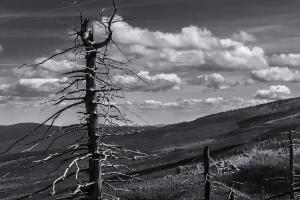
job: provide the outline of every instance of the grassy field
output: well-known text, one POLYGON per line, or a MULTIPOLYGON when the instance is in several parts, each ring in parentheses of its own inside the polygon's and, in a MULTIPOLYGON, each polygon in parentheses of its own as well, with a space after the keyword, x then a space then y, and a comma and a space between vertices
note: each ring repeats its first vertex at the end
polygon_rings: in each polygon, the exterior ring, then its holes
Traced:
MULTIPOLYGON (((211 163, 213 190, 213 194, 214 199, 227 199, 230 191, 225 188, 230 186, 233 180, 236 183, 233 188, 242 193, 237 199, 244 199, 248 196, 253 199, 260 199, 263 192, 268 196, 287 191, 288 187, 287 179, 278 177, 288 177, 288 156, 287 149, 288 145, 285 134, 273 137, 265 138, 260 141, 255 141, 246 145, 239 146, 222 153, 213 155, 211 163)), ((155 200, 198 199, 203 196, 203 167, 201 162, 199 161, 183 166, 180 166, 158 171, 140 176, 141 179, 120 186, 131 191, 117 193, 118 196, 125 200, 155 200)), ((0 167, 2 178, 0 178, 0 199, 13 199, 20 194, 30 192, 43 186, 42 179, 47 178, 44 173, 53 170, 56 163, 31 168, 33 160, 38 159, 39 156, 28 154, 25 156, 22 154, 10 158, 2 159, 0 167)), ((300 169, 297 165, 300 161, 300 146, 296 145, 295 148, 296 173, 300 174, 300 169)), ((71 185, 75 180, 70 180, 57 188, 63 193, 72 189, 71 185)), ((32 199, 51 199, 46 197, 50 192, 48 189, 42 196, 38 196, 32 199)), ((57 172, 52 174, 46 183, 50 183, 56 177, 61 174, 57 172)))
MULTIPOLYGON (((261 199, 261 194, 271 195, 287 191, 288 185, 285 178, 288 174, 287 135, 281 133, 292 129, 300 131, 300 116, 296 113, 300 112, 300 99, 291 99, 263 105, 212 115, 187 122, 160 127, 139 127, 135 130, 144 129, 131 136, 122 136, 115 138, 108 138, 108 142, 119 144, 132 149, 137 149, 155 155, 146 159, 127 162, 134 170, 133 174, 138 174, 140 179, 130 183, 122 184, 122 188, 127 188, 131 192, 119 192, 117 195, 126 200, 169 199, 200 199, 203 195, 202 152, 205 145, 209 146, 211 150, 212 161, 213 193, 214 199, 228 199, 229 192, 228 188, 232 182, 236 182, 234 188, 241 192, 239 199, 246 199, 247 195, 254 199, 261 199)), ((35 151, 28 153, 16 153, 21 151, 24 146, 19 146, 8 154, 0 157, 0 199, 15 199, 16 196, 32 192, 44 186, 42 179, 46 180, 45 185, 50 183, 63 173, 64 165, 56 172, 47 177, 47 173, 55 168, 60 161, 56 160, 50 163, 36 167, 30 167, 33 161, 46 156, 39 151, 35 151)), ((15 126, 0 128, 0 138, 5 135, 0 143, 2 149, 17 137, 23 134, 22 130, 29 130, 32 125, 22 124, 15 126), (13 133, 8 138, 7 133, 13 133)), ((77 180, 71 179, 57 187, 61 194, 69 192, 73 189, 72 184, 77 180)), ((300 162, 300 155, 299 140, 296 140, 295 150, 296 154, 295 158, 296 164, 300 162)), ((50 190, 46 190, 41 196, 34 197, 31 199, 53 199, 44 196, 49 195, 50 190)), ((67 137, 54 147, 59 149, 71 139, 67 137)), ((296 172, 300 175, 300 168, 296 165, 296 172)), ((54 152, 58 149, 50 149, 54 152)))
MULTIPOLYGON (((235 181, 234 188, 242 193, 237 199, 247 199, 248 196, 252 199, 261 199, 264 192, 265 197, 288 191, 289 187, 287 178, 289 174, 288 167, 288 145, 285 137, 280 137, 268 138, 261 141, 255 142, 232 149, 221 156, 217 156, 212 162, 212 171, 213 195, 214 199, 228 199, 229 191, 225 186, 230 186, 235 181), (233 171, 230 166, 236 167, 233 171)), ((133 191, 123 195, 124 199, 131 200, 145 199, 150 200, 159 199, 157 200, 176 199, 201 199, 203 196, 203 172, 202 163, 184 166, 180 172, 175 170, 167 172, 170 174, 162 177, 152 179, 139 183, 131 184, 126 186, 133 191)), ((296 163, 300 163, 300 146, 296 146, 295 150, 296 154, 295 159, 296 163)), ((300 168, 295 164, 296 174, 300 174, 300 168)))

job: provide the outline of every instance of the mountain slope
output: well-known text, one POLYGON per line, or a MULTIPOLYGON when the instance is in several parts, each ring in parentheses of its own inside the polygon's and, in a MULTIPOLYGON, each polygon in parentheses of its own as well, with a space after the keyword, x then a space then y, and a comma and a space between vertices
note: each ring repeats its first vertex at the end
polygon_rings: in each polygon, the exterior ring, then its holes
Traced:
POLYGON ((213 150, 228 149, 235 146, 248 143, 251 141, 261 138, 274 136, 288 130, 293 129, 298 130, 300 127, 300 98, 293 98, 250 107, 211 115, 194 120, 194 121, 168 125, 164 127, 146 131, 134 136, 118 138, 119 143, 129 147, 141 149, 147 152, 157 153, 161 156, 155 163, 163 163, 176 162, 187 158, 196 157, 200 155, 204 146, 207 145, 213 150))
MULTIPOLYGON (((28 132, 39 125, 40 124, 34 123, 19 123, 21 124, 5 125, 0 125, 0 140, 1 142, 5 141, 19 138, 23 136, 28 132)), ((49 127, 46 125, 39 130, 37 134, 41 133, 47 129, 49 127)), ((55 126, 51 129, 56 129, 57 127, 55 126)))
MULTIPOLYGON (((135 163, 137 168, 141 168, 160 165, 177 162, 186 159, 199 156, 202 152, 202 148, 207 144, 212 150, 225 149, 229 149, 234 146, 244 144, 262 137, 267 137, 278 134, 283 131, 300 128, 300 98, 293 98, 250 107, 211 115, 197 119, 193 121, 173 124, 162 127, 150 127, 144 128, 140 133, 128 136, 121 136, 108 138, 109 142, 117 143, 133 149, 137 149, 154 154, 158 154, 160 157, 150 158, 149 160, 135 163)), ((36 124, 18 124, 10 126, 0 126, 0 146, 5 146, 4 143, 24 134, 36 124)), ((65 137, 64 140, 68 141, 71 137, 65 137)), ((63 141, 61 144, 65 144, 63 141)))

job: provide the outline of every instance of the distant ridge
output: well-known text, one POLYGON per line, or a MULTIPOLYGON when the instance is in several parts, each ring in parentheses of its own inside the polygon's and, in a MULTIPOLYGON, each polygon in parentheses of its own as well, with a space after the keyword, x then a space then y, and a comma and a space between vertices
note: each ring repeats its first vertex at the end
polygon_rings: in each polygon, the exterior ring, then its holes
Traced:
MULTIPOLYGON (((300 107, 300 96, 295 98, 286 99, 274 101, 268 103, 255 105, 231 110, 225 111, 204 116, 191 121, 187 121, 170 124, 160 124, 152 125, 138 126, 141 127, 154 127, 158 128, 175 126, 183 124, 195 123, 199 122, 212 120, 218 118, 230 117, 234 116, 235 117, 240 115, 241 119, 252 117, 269 114, 274 113, 290 111, 297 111, 300 107)), ((6 132, 10 133, 12 131, 9 129, 14 129, 17 133, 11 135, 18 135, 19 132, 24 132, 24 130, 29 130, 39 125, 39 123, 29 122, 27 123, 22 123, 7 125, 0 125, 0 139, 2 138, 2 134, 6 132)), ((57 125, 53 127, 58 127, 57 125)), ((46 127, 49 125, 45 125, 46 127)), ((226 118, 229 119, 231 118, 226 118)))
MULTIPOLYGON (((19 124, 5 125, 0 125, 0 140, 1 142, 5 141, 19 138, 23 136, 28 132, 39 125, 38 123, 17 123, 19 124)), ((37 131, 37 135, 38 134, 41 132, 45 131, 45 129, 50 125, 44 125, 41 129, 37 131)), ((52 128, 55 129, 59 127, 55 126, 52 128)))
POLYGON ((201 123, 210 121, 223 119, 224 120, 232 120, 236 118, 239 118, 239 120, 255 117, 268 115, 276 113, 281 113, 285 112, 290 114, 300 112, 300 97, 286 99, 274 101, 268 103, 255 105, 231 110, 221 112, 212 114, 202 117, 196 119, 191 121, 185 122, 181 122, 174 124, 167 125, 164 127, 183 126, 190 125, 196 123, 201 123))
MULTIPOLYGON (((143 130, 136 133, 138 134, 107 138, 110 142, 122 145, 130 149, 138 149, 142 151, 161 155, 155 160, 143 163, 143 165, 137 165, 138 168, 144 165, 154 167, 155 163, 165 164, 172 163, 176 163, 183 160, 197 156, 202 152, 203 147, 207 145, 211 147, 211 150, 229 149, 235 146, 246 144, 254 140, 266 137, 272 137, 277 135, 284 131, 292 130, 300 130, 300 98, 291 98, 239 109, 214 114, 199 118, 192 121, 168 125, 160 127, 140 127, 135 130, 143 130)), ((15 139, 23 135, 37 124, 31 123, 25 123, 6 126, 0 126, 0 147, 7 141, 15 139)), ((67 136, 62 143, 57 146, 64 144, 71 138, 67 136)), ((122 127, 117 128, 111 127, 113 131, 119 131, 122 127)))

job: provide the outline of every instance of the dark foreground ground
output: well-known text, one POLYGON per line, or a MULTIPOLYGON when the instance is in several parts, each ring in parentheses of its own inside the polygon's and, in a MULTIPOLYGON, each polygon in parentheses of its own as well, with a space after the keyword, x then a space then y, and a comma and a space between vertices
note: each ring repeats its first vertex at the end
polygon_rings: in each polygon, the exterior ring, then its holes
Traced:
MULTIPOLYGON (((203 199, 203 176, 202 153, 204 146, 209 146, 211 150, 211 155, 213 195, 214 199, 228 199, 230 186, 234 181, 234 188, 237 194, 236 199, 262 199, 262 195, 271 196, 288 190, 288 151, 287 135, 282 133, 292 130, 300 130, 300 99, 296 98, 243 109, 221 113, 197 119, 193 121, 170 125, 162 127, 140 127, 136 134, 129 136, 123 136, 115 138, 108 138, 108 142, 116 143, 132 149, 137 149, 157 156, 141 160, 132 161, 127 163, 135 170, 130 173, 139 175, 137 179, 130 183, 117 184, 116 186, 131 190, 127 192, 115 192, 122 199, 130 200, 203 199)), ((64 166, 59 170, 47 177, 47 173, 54 169, 60 161, 56 160, 46 165, 33 166, 33 161, 46 156, 39 151, 27 153, 17 153, 22 150, 22 146, 18 146, 8 154, 0 157, 0 199, 14 199, 18 196, 32 192, 49 184, 63 173, 64 166)), ((9 144, 32 128, 35 124, 20 124, 8 127, 0 127, 0 150, 5 149, 9 144)), ((69 193, 75 189, 71 186, 77 181, 69 178, 64 184, 59 185, 57 189, 59 194, 69 193)), ((296 163, 300 162, 298 140, 295 140, 295 167, 296 173, 300 174, 300 169, 296 163)), ((39 196, 35 196, 30 199, 55 199, 49 195, 51 187, 39 196)), ((57 144, 51 151, 55 151, 63 146, 70 138, 64 138, 62 142, 57 144)))

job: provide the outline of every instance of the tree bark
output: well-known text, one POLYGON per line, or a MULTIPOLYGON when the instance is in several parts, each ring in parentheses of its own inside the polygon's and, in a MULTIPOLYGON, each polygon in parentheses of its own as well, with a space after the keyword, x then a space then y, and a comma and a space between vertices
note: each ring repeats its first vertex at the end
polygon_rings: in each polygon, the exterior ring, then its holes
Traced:
MULTIPOLYGON (((95 200, 102 199, 102 183, 101 174, 100 155, 98 147, 98 143, 99 137, 97 134, 98 117, 97 112, 97 107, 96 84, 96 58, 97 54, 93 47, 89 46, 86 46, 86 73, 85 77, 86 81, 86 88, 85 103, 87 115, 87 119, 88 137, 89 137, 88 144, 88 152, 92 155, 89 161, 89 182, 94 183, 89 189, 88 200, 95 200)), ((88 40, 93 42, 93 32, 86 29, 89 36, 88 40)))

